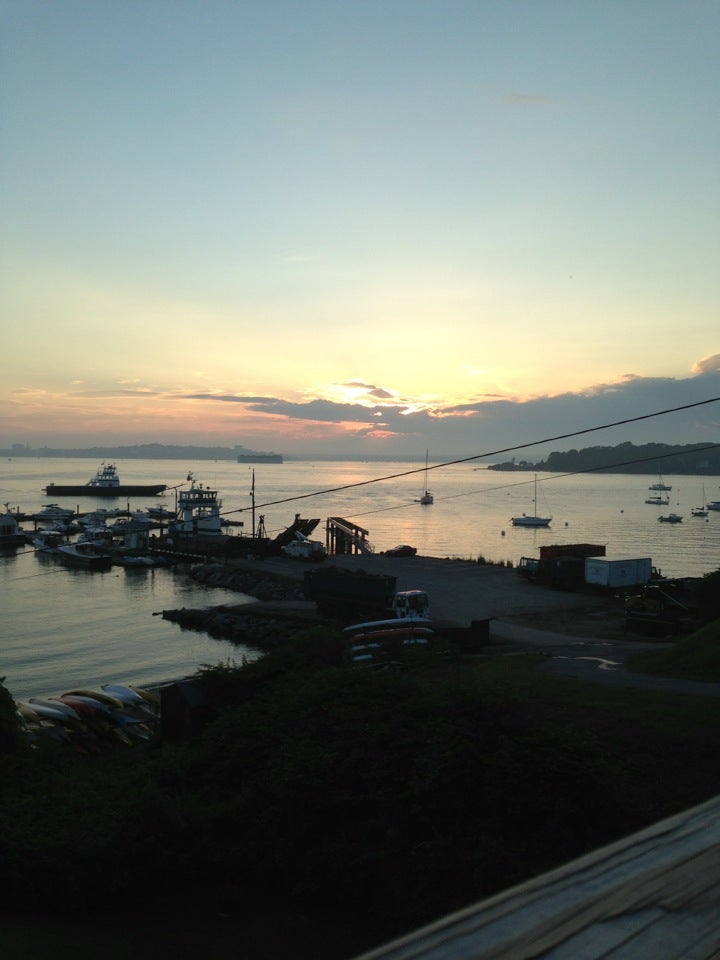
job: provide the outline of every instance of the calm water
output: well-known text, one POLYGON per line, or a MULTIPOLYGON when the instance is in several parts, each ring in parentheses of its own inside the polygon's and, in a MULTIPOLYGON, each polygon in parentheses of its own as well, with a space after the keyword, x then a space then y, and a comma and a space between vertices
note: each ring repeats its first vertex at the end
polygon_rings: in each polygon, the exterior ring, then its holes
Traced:
MULTIPOLYGON (((255 521, 262 515, 268 535, 272 537, 290 525, 296 513, 320 520, 315 536, 323 540, 326 517, 344 517, 367 529, 377 552, 405 542, 427 555, 517 562, 521 556, 537 556, 540 544, 586 542, 606 544, 608 556, 648 557, 669 576, 700 576, 720 567, 720 513, 711 513, 707 519, 690 517, 690 509, 703 501, 703 482, 694 478, 665 476, 672 488, 669 506, 660 508, 644 504, 653 477, 586 475, 571 477, 540 476, 537 513, 554 517, 550 530, 512 528, 510 516, 534 512, 532 475, 497 473, 466 464, 429 471, 428 484, 436 499, 432 507, 414 503, 424 488, 423 470, 412 476, 396 476, 414 468, 404 463, 355 463, 342 461, 256 465, 255 470, 255 521), (685 516, 682 525, 660 524, 657 516, 672 511, 685 516), (346 489, 337 489, 381 477, 395 478, 346 489)), ((145 684, 187 675, 199 665, 255 653, 180 628, 152 614, 174 607, 201 607, 244 600, 242 594, 197 586, 187 575, 166 570, 130 570, 115 567, 108 573, 77 572, 27 547, 0 554, 0 586, 4 626, 0 643, 0 674, 14 697, 51 694, 75 686, 92 686, 111 681, 145 684)), ((252 530, 252 467, 231 462, 152 461, 117 462, 121 481, 183 484, 190 469, 200 483, 218 490, 229 519, 242 520, 248 533, 252 530)), ((90 459, 13 459, 0 464, 0 501, 29 514, 49 502, 41 490, 47 482, 85 482, 100 465, 90 459)), ((101 504, 94 499, 64 498, 62 504, 84 510, 101 504)), ((705 500, 720 499, 718 478, 705 478, 705 500)), ((173 507, 174 493, 153 500, 173 507)), ((139 510, 149 503, 138 499, 130 504, 139 510)))

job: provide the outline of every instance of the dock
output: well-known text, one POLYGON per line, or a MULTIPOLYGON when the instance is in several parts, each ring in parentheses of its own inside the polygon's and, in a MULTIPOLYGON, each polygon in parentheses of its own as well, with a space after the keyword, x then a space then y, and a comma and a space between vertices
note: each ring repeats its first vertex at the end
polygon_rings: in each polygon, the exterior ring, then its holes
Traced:
POLYGON ((364 954, 356 960, 497 960, 649 960, 715 960, 720 954, 720 796, 702 804, 439 921, 379 949, 364 954))

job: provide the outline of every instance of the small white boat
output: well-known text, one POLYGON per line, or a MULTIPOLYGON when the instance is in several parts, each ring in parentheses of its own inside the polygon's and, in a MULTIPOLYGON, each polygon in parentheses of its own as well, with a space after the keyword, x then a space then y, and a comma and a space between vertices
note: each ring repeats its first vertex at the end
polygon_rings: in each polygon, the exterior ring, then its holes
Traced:
POLYGON ((537 515, 537 475, 535 475, 534 486, 534 515, 529 515, 523 514, 519 516, 511 518, 511 524, 514 526, 530 528, 545 528, 550 526, 552 517, 541 517, 537 515))
POLYGON ((114 556, 114 562, 119 565, 128 568, 154 568, 168 565, 168 559, 161 555, 153 554, 119 553, 114 556))
POLYGON ((91 542, 78 542, 59 545, 56 551, 62 560, 70 565, 92 570, 109 570, 112 565, 112 554, 100 551, 91 542))
POLYGON ((706 505, 708 511, 720 511, 720 501, 712 501, 708 503, 706 505))
POLYGON ((39 520, 59 520, 68 519, 74 516, 75 510, 62 507, 56 503, 52 503, 47 505, 41 510, 33 514, 33 518, 39 520))
POLYGON ((100 528, 105 529, 106 527, 106 516, 102 513, 93 512, 78 518, 77 522, 83 530, 92 529, 96 530, 100 528))
POLYGON ((658 522, 678 524, 682 522, 683 516, 675 513, 670 513, 670 514, 663 516, 662 515, 658 517, 658 522))
POLYGON ((647 488, 651 491, 664 491, 668 492, 672 490, 672 485, 666 485, 661 474, 659 474, 658 482, 652 484, 647 488))
POLYGON ((62 517, 64 518, 46 519, 43 521, 44 525, 43 529, 57 531, 61 533, 66 537, 78 532, 81 530, 80 524, 73 518, 62 517))
POLYGON ((656 495, 646 498, 645 503, 650 505, 663 506, 669 505, 669 498, 658 495, 656 495))
POLYGON ((156 520, 165 520, 174 519, 176 515, 174 511, 165 507, 159 506, 148 506, 146 509, 147 516, 151 519, 156 520))

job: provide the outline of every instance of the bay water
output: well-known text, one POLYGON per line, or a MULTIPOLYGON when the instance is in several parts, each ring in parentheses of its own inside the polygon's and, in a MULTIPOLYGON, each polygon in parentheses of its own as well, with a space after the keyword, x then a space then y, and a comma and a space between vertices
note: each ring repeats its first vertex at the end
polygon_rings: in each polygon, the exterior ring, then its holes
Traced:
MULTIPOLYGON (((121 483, 164 483, 171 487, 186 486, 189 473, 205 486, 218 491, 226 519, 245 524, 241 531, 249 535, 261 520, 271 538, 288 527, 297 514, 320 521, 313 536, 324 541, 326 519, 339 516, 366 529, 376 552, 409 543, 422 555, 516 564, 522 556, 537 557, 541 544, 583 542, 604 544, 609 557, 648 557, 668 577, 698 577, 720 568, 720 511, 699 519, 691 516, 692 507, 720 497, 717 477, 664 476, 671 488, 668 506, 647 505, 648 487, 658 477, 616 474, 538 475, 537 515, 553 517, 550 529, 512 527, 511 516, 535 513, 533 474, 491 471, 473 462, 430 468, 427 480, 435 502, 426 506, 417 502, 425 487, 424 463, 297 460, 253 466, 232 461, 120 460, 117 461, 121 483), (659 514, 681 513, 682 524, 658 523, 659 514)), ((181 628, 160 616, 162 610, 247 602, 254 599, 232 591, 200 586, 184 570, 113 568, 105 574, 72 569, 28 546, 0 552, 0 676, 15 699, 114 682, 147 685, 186 676, 202 665, 257 656, 257 652, 181 628)), ((0 501, 24 513, 36 512, 52 500, 42 492, 46 483, 85 483, 100 465, 88 458, 14 458, 0 464, 0 501)), ((88 511, 99 506, 127 507, 126 501, 64 497, 61 505, 88 511)), ((164 496, 130 502, 131 509, 143 509, 152 503, 175 507, 175 491, 169 490, 164 496)))

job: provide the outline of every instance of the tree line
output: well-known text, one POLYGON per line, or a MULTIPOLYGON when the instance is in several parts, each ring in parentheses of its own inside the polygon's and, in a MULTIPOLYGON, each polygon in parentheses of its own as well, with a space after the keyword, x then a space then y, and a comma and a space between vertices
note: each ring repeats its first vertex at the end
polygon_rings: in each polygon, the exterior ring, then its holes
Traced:
POLYGON ((489 469, 502 470, 553 472, 577 472, 604 471, 610 473, 649 475, 661 473, 674 475, 713 476, 720 475, 720 444, 704 443, 685 445, 671 445, 660 443, 650 443, 639 445, 626 442, 615 446, 597 446, 549 453, 547 459, 536 462, 513 460, 490 466, 489 469))

